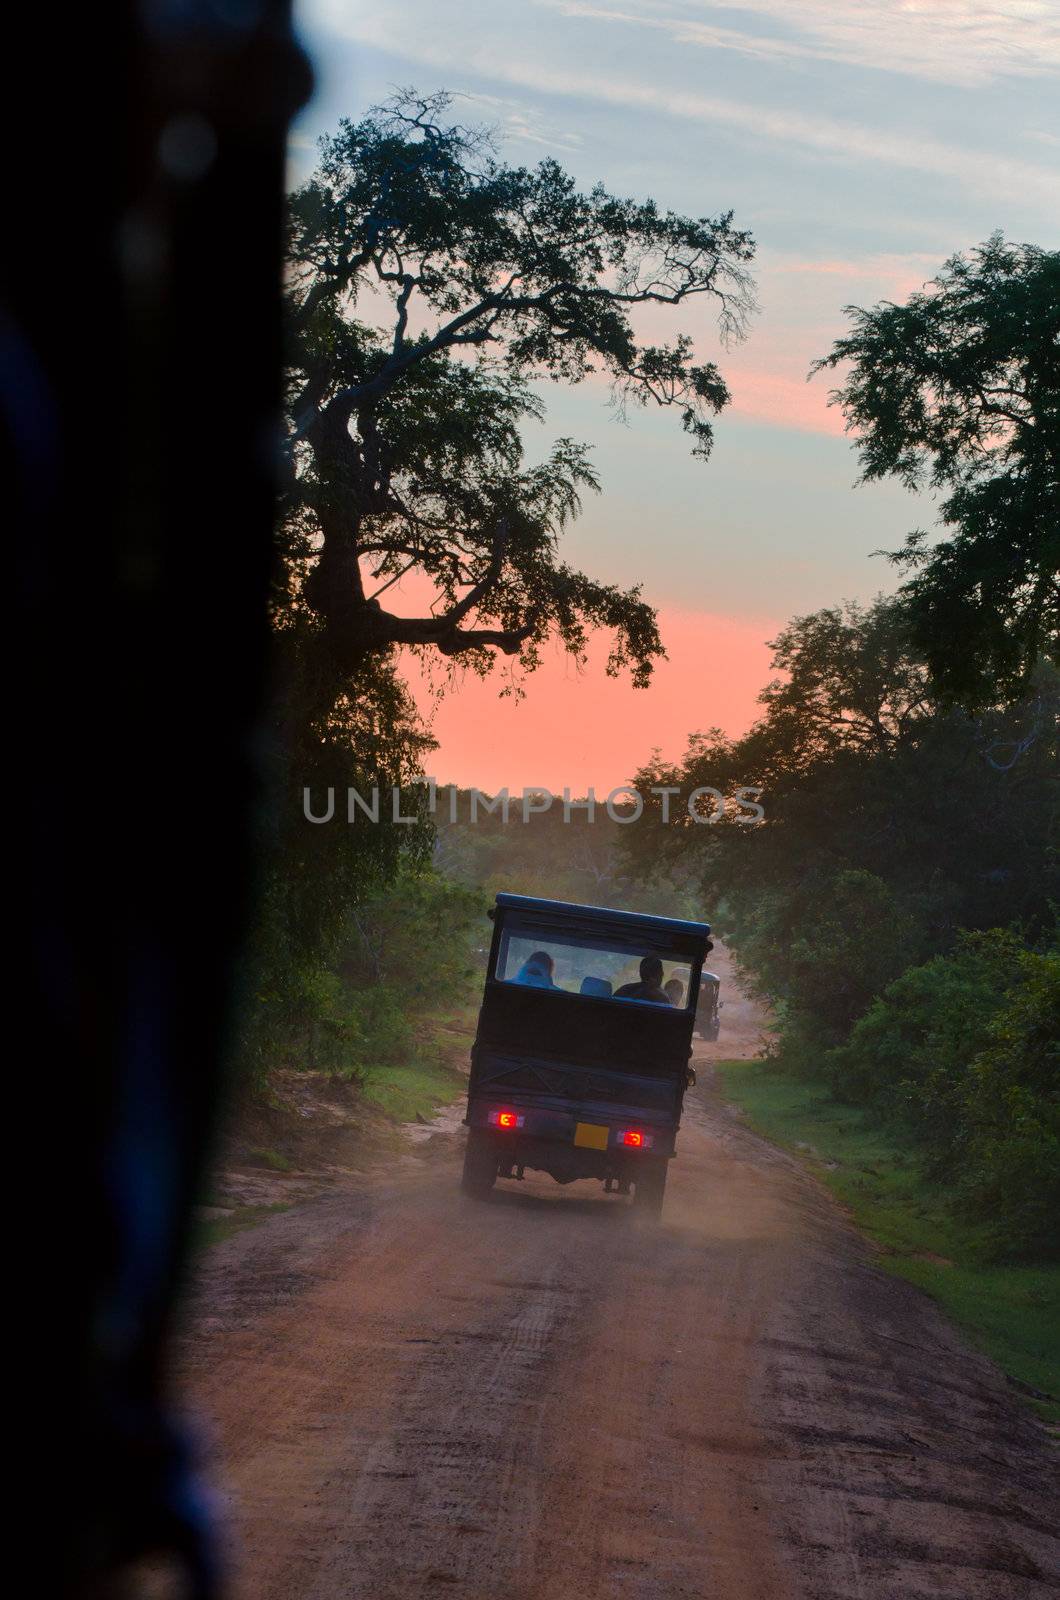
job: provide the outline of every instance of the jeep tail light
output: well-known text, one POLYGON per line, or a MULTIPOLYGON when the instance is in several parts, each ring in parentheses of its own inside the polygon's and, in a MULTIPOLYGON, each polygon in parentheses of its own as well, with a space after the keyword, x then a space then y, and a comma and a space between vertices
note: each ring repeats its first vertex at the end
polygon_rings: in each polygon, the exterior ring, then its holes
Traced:
POLYGON ((514 1130, 523 1126, 525 1119, 523 1115, 511 1110, 502 1109, 490 1111, 488 1115, 488 1123, 505 1130, 514 1130))
POLYGON ((631 1148, 646 1148, 651 1146, 653 1142, 652 1136, 647 1134, 640 1130, 624 1130, 618 1134, 618 1140, 623 1146, 631 1148))

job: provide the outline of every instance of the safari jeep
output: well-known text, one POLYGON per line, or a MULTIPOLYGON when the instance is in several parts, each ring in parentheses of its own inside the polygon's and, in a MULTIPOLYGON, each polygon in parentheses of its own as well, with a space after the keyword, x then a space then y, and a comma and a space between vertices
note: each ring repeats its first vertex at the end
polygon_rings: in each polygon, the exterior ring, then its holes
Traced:
POLYGON ((715 974, 703 970, 701 977, 699 998, 695 1026, 695 1030, 703 1038, 710 1041, 717 1041, 720 1031, 720 1010, 723 1003, 720 999, 720 978, 715 974))
POLYGON ((662 1211, 669 1161, 674 1157, 685 1089, 694 1078, 689 1062, 702 963, 711 946, 709 925, 625 911, 562 903, 502 893, 490 913, 494 928, 470 1075, 463 1188, 470 1197, 486 1198, 498 1178, 522 1180, 526 1168, 547 1172, 560 1184, 590 1178, 601 1180, 606 1192, 633 1193, 634 1204, 655 1217, 662 1211))

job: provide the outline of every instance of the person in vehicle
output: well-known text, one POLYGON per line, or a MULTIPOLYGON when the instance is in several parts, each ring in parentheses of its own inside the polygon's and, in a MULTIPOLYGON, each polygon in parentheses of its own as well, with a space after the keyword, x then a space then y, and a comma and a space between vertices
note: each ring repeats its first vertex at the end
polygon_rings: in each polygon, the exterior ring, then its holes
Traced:
POLYGON ((670 998, 662 987, 664 968, 661 960, 655 956, 647 956, 640 961, 640 981, 622 985, 615 992, 615 998, 627 998, 667 1005, 671 1004, 670 998))
POLYGON ((672 977, 663 984, 663 989, 672 1006, 682 1008, 684 1001, 684 984, 678 977, 672 977))
POLYGON ((536 951, 528 957, 516 975, 514 982, 536 987, 551 988, 557 987, 553 981, 554 960, 546 951, 536 951))

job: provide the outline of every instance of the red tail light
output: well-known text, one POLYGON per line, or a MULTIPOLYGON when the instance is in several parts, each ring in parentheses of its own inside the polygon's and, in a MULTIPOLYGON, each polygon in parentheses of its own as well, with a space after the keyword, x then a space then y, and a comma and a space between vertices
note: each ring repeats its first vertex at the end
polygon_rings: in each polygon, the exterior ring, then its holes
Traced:
POLYGON ((494 1126, 506 1130, 512 1130, 520 1128, 524 1125, 525 1119, 523 1115, 511 1110, 491 1110, 488 1114, 488 1122, 494 1126))
POLYGON ((652 1146, 653 1137, 640 1130, 625 1130, 618 1134, 618 1142, 624 1146, 632 1148, 647 1148, 652 1146))

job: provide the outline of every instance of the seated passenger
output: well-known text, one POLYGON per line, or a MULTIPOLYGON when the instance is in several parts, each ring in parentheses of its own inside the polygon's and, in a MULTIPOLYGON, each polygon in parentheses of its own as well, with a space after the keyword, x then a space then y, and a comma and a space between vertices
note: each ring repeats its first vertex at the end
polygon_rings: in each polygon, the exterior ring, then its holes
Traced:
POLYGON ((546 951, 537 951, 527 958, 516 975, 515 982, 531 986, 546 988, 556 988, 552 976, 554 965, 553 959, 546 951))
POLYGON ((627 998, 651 1002, 670 1006, 670 999, 662 987, 663 973, 663 965, 661 960, 654 956, 647 956, 640 961, 640 981, 622 985, 615 992, 615 998, 627 998))
POLYGON ((682 1008, 684 1001, 684 984, 678 977, 672 977, 663 984, 663 989, 671 1005, 678 1008, 682 1008))

